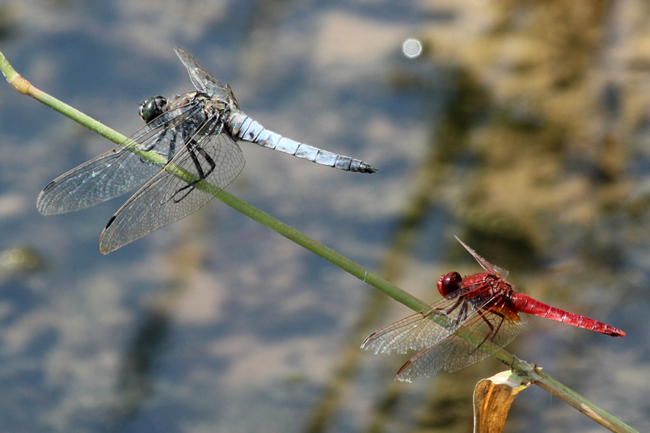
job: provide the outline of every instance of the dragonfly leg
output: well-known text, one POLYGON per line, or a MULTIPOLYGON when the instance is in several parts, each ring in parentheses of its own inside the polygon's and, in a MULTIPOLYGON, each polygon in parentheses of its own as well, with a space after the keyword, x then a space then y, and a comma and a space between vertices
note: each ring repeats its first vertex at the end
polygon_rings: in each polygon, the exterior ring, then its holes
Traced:
POLYGON ((495 306, 490 306, 489 304, 484 307, 478 313, 480 318, 486 323, 490 330, 490 331, 481 342, 477 345, 475 350, 471 352, 473 353, 477 351, 486 341, 494 339, 498 333, 502 325, 505 320, 505 316, 497 311, 496 310, 495 306), (499 323, 496 329, 493 324, 487 319, 482 310, 487 308, 494 308, 492 312, 495 315, 501 318, 499 323))
POLYGON ((468 311, 468 304, 467 302, 463 302, 460 312, 456 318, 456 326, 457 326, 462 322, 463 322, 467 319, 468 311))
POLYGON ((459 305, 464 302, 464 300, 462 296, 461 296, 454 305, 449 308, 445 310, 444 309, 444 314, 448 315, 457 308, 458 308, 459 305))
POLYGON ((175 203, 179 203, 193 191, 195 185, 199 182, 207 178, 216 169, 216 164, 212 157, 198 144, 203 141, 206 137, 213 135, 219 136, 223 128, 223 122, 213 121, 211 126, 204 132, 202 126, 196 134, 186 141, 185 146, 196 170, 197 179, 178 189, 170 198, 175 203), (209 169, 205 173, 196 153, 197 151, 209 165, 209 169), (187 191, 180 197, 176 196, 183 191, 187 191), (201 136, 197 139, 197 135, 201 136))
MULTIPOLYGON (((165 128, 161 134, 150 144, 143 149, 143 150, 148 152, 154 150, 160 143, 170 129, 165 128)), ((168 151, 167 159, 167 163, 171 162, 172 159, 175 153, 175 147, 177 134, 172 133, 168 151)), ((161 164, 147 161, 140 157, 140 161, 145 164, 151 165, 164 166, 161 164)))
POLYGON ((190 148, 188 142, 188 153, 193 162, 196 169, 198 173, 198 179, 178 189, 174 193, 170 198, 174 203, 178 203, 190 194, 194 188, 194 185, 205 178, 205 176, 202 168, 194 150, 195 149, 190 148), (187 191, 180 197, 176 196, 183 191, 187 191))
POLYGON ((467 304, 464 298, 462 296, 458 298, 457 302, 450 307, 444 310, 439 308, 428 315, 435 314, 442 317, 447 319, 448 323, 446 328, 454 329, 463 320, 467 313, 467 304), (457 308, 462 305, 460 312, 454 320, 449 317, 450 313, 457 309, 457 308))
POLYGON ((199 147, 197 149, 199 153, 206 161, 210 167, 208 171, 204 174, 204 178, 206 178, 212 174, 216 167, 216 163, 215 162, 212 158, 203 148, 199 147))
POLYGON ((216 168, 216 163, 208 153, 196 143, 195 139, 191 139, 187 144, 188 153, 193 162, 195 168, 197 172, 198 179, 180 188, 174 193, 170 199, 174 201, 174 203, 178 203, 184 199, 194 188, 197 183, 207 178, 216 168), (205 173, 197 156, 196 151, 200 154, 209 165, 209 170, 205 173), (180 197, 176 196, 184 190, 188 190, 180 197))
MULTIPOLYGON (((505 320, 505 316, 502 314, 496 311, 493 312, 493 313, 498 316, 500 317, 500 321, 498 326, 497 326, 496 330, 493 330, 492 337, 489 339, 493 340, 495 336, 496 336, 505 320)), ((482 316, 485 321, 489 323, 489 321, 485 318, 482 316)))
MULTIPOLYGON (((163 132, 158 135, 154 141, 149 144, 149 145, 145 146, 143 150, 148 151, 150 151, 157 147, 165 136, 166 136, 170 129, 169 130, 166 126, 162 131, 163 132)), ((176 140, 175 139, 176 134, 172 134, 172 140, 176 140)))

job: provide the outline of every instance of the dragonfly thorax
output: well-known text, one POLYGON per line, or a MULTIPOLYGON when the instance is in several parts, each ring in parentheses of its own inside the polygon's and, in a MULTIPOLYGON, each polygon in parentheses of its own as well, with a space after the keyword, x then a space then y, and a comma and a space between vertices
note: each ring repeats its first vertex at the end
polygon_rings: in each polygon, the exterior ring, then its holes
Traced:
POLYGON ((438 289, 441 295, 445 297, 454 292, 460 289, 460 285, 462 281, 462 278, 458 272, 453 271, 445 275, 441 276, 437 283, 438 289))

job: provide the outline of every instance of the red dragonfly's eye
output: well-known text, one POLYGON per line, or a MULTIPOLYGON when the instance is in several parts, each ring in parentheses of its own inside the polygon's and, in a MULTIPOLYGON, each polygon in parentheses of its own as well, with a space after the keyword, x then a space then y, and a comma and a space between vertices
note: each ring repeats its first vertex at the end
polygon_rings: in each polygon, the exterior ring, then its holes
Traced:
POLYGON ((446 296, 458 290, 462 281, 462 278, 459 273, 454 271, 440 277, 437 284, 438 289, 441 295, 446 296))

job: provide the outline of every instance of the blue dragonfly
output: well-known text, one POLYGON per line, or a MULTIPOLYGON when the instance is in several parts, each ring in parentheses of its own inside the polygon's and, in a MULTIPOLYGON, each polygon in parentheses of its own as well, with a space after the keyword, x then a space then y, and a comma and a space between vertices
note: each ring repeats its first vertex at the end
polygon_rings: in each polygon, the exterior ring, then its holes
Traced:
POLYGON ((56 215, 83 209, 119 196, 143 185, 112 217, 101 234, 99 247, 101 253, 107 254, 156 230, 183 218, 196 211, 212 199, 212 195, 198 187, 198 182, 205 181, 221 190, 233 181, 243 169, 245 162, 237 140, 247 141, 320 164, 347 171, 362 173, 375 173, 377 169, 360 160, 330 152, 289 139, 267 129, 240 110, 231 88, 223 85, 202 67, 194 57, 180 48, 175 48, 175 52, 187 69, 192 83, 196 90, 170 99, 158 96, 145 100, 139 107, 139 112, 146 125, 114 149, 79 166, 50 182, 37 198, 37 210, 44 215, 56 215), (179 170, 190 175, 184 179, 171 173, 179 170), (145 157, 154 154, 156 158, 145 157))

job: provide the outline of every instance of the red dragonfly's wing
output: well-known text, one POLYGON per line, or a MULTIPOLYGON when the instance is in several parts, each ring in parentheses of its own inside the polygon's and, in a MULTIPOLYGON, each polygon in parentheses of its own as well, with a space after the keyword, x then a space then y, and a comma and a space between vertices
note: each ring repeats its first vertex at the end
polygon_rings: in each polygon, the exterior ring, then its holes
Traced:
POLYGON ((484 285, 462 296, 450 299, 442 298, 427 309, 387 326, 372 334, 364 341, 361 347, 368 350, 372 350, 375 354, 396 352, 405 354, 409 349, 420 351, 401 368, 396 376, 398 380, 410 382, 416 378, 432 376, 442 369, 451 373, 487 358, 497 349, 508 344, 517 336, 527 319, 506 307, 506 299, 501 296, 491 297, 479 294, 484 289, 484 285), (476 346, 486 346, 485 341, 495 344, 494 350, 483 351, 476 346), (466 341, 463 337, 470 338, 475 344, 466 341), (433 320, 441 320, 441 325, 433 320))
POLYGON ((430 347, 447 338, 455 332, 478 311, 491 301, 487 286, 483 280, 470 282, 470 278, 466 278, 461 284, 458 289, 448 297, 444 297, 433 303, 426 309, 387 326, 375 332, 366 338, 360 348, 374 351, 375 354, 389 354, 394 351, 401 354, 406 354, 408 350, 420 350, 430 347))
POLYGON ((509 275, 509 272, 505 269, 492 264, 479 255, 471 248, 462 241, 456 236, 454 236, 457 241, 475 258, 480 265, 486 272, 491 273, 504 279, 509 275))
POLYGON ((502 297, 498 297, 473 312, 458 328, 457 332, 450 334, 447 338, 440 340, 432 346, 424 348, 403 365, 395 376, 398 381, 411 382, 415 379, 432 376, 441 370, 452 372, 459 370, 474 364, 490 356, 500 349, 508 344, 520 333, 521 329, 528 321, 527 316, 519 314, 507 306, 506 299, 502 297))
MULTIPOLYGON (((421 350, 434 345, 453 334, 458 326, 445 327, 432 320, 432 316, 439 316, 444 320, 444 314, 440 312, 447 310, 454 306, 460 300, 442 298, 427 309, 407 317, 391 324, 373 333, 365 339, 361 346, 362 349, 369 350, 377 354, 390 354, 394 352, 401 354, 406 354, 408 350, 421 350)), ((454 321, 450 316, 447 320, 454 321)))

